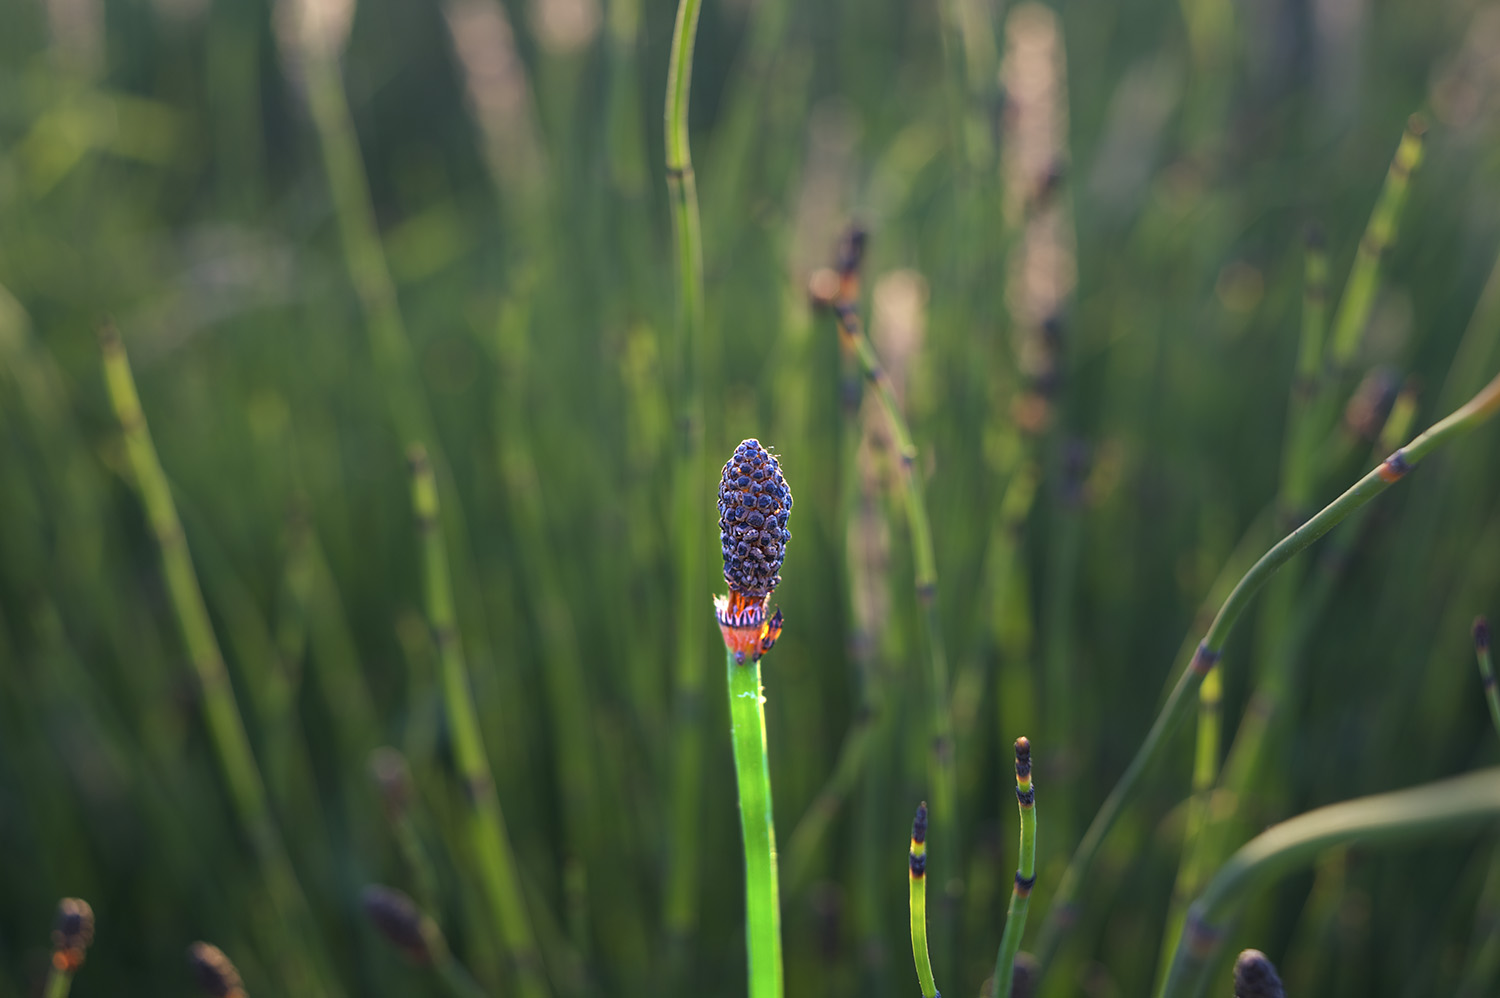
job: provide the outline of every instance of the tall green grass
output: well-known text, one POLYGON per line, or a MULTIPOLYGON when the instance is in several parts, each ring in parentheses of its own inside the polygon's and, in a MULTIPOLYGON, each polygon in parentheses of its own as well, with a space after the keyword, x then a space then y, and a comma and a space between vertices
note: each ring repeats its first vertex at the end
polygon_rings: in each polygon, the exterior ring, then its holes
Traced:
POLYGON ((1418 853, 1327 844, 1297 815, 1397 790, 1467 823, 1497 747, 1465 629, 1500 603, 1500 479, 1493 422, 1453 441, 1290 563, 1252 604, 1231 592, 1264 552, 1316 510, 1369 498, 1375 462, 1476 395, 1500 369, 1500 235, 1488 175, 1500 138, 1485 110, 1485 34, 1468 11, 1377 4, 1344 26, 1207 1, 1062 6, 694 4, 680 33, 672 4, 582 0, 359 2, 347 38, 289 32, 290 3, 20 4, 0 11, 0 998, 39 992, 50 966, 49 915, 59 897, 88 897, 100 927, 71 993, 189 990, 188 942, 215 939, 252 993, 419 995, 443 982, 378 938, 359 902, 371 882, 409 892, 484 993, 739 995, 746 985, 744 874, 725 698, 711 693, 713 454, 750 435, 774 441, 799 503, 778 600, 789 626, 764 668, 771 802, 781 820, 780 913, 787 994, 910 994, 910 887, 895 862, 914 800, 934 801, 926 910, 933 978, 954 996, 991 978, 1014 887, 1013 739, 1034 738, 1047 815, 1017 968, 1045 955, 1042 995, 1150 992, 1195 898, 1207 897, 1219 935, 1210 988, 1228 991, 1228 956, 1251 945, 1271 956, 1293 995, 1489 994, 1495 969, 1493 832, 1481 823, 1418 853), (1071 878, 1064 871, 1166 701, 1199 723, 1150 736, 1155 762, 1071 878), (857 339, 807 301, 809 275, 828 267, 857 339), (1269 826, 1299 833, 1274 881, 1261 877, 1269 826), (1190 663, 1203 633, 1223 657, 1200 699, 1190 663), (869 235, 857 268, 838 247, 852 221, 869 235), (1073 900, 1067 933, 1047 937, 1060 898, 1073 900), (394 810, 390 766, 385 745, 407 760, 394 810), (102 365, 95 331, 106 314, 117 322, 102 365), (414 483, 405 454, 419 440, 429 454, 414 483), (1244 608, 1232 635, 1215 611, 1244 608), (1322 248, 1300 248, 1315 218, 1322 248))

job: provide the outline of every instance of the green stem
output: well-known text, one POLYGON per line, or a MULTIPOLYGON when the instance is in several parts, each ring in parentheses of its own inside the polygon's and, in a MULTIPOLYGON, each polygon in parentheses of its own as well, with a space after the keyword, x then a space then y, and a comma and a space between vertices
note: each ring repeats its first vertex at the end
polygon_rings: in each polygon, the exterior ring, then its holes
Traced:
POLYGON ((236 813, 266 877, 266 888, 286 932, 288 982, 313 994, 339 995, 338 989, 321 970, 315 952, 318 945, 314 921, 268 804, 267 794, 209 616, 169 483, 153 443, 121 337, 112 325, 99 332, 107 392, 125 439, 127 457, 137 490, 159 548, 171 607, 201 687, 204 716, 236 813))
POLYGON ((666 888, 666 920, 671 948, 669 975, 675 979, 682 971, 697 909, 699 802, 702 790, 702 742, 701 705, 704 682, 704 649, 700 600, 708 588, 705 569, 706 504, 701 485, 706 479, 701 386, 703 371, 703 272, 701 223, 689 142, 688 113, 695 40, 701 0, 679 0, 668 70, 665 109, 665 162, 672 215, 677 276, 679 357, 680 450, 675 468, 673 521, 677 529, 677 608, 676 663, 674 675, 675 725, 672 784, 673 846, 666 888))
POLYGON ((914 820, 909 853, 909 897, 910 929, 913 957, 923 998, 937 998, 938 994, 930 959, 927 935, 926 902, 926 839, 928 812, 926 802, 919 804, 914 820))
POLYGON ((73 975, 54 966, 49 971, 44 994, 44 998, 67 998, 71 985, 73 975))
POLYGON ((1408 789, 1348 801, 1312 810, 1266 830, 1237 851, 1215 875, 1193 905, 1171 970, 1161 994, 1162 998, 1200 995, 1217 952, 1225 923, 1254 891, 1293 869, 1305 865, 1329 847, 1378 845, 1481 825, 1500 816, 1500 768, 1493 768, 1408 789))
POLYGON ((769 768, 759 659, 737 665, 733 651, 726 652, 727 679, 733 748, 740 806, 745 864, 746 927, 750 998, 780 998, 783 992, 783 980, 776 852, 769 768))
POLYGON ((1019 861, 1005 927, 996 961, 992 992, 995 998, 1011 998, 1014 976, 1014 967, 1028 915, 1030 894, 1036 879, 1035 858, 1036 836, 1035 793, 1031 777, 1030 742, 1023 736, 1015 742, 1016 793, 1020 817, 1019 861))
POLYGON ((413 510, 422 545, 423 585, 427 614, 438 650, 453 753, 471 806, 467 819, 469 840, 482 888, 520 984, 520 994, 536 998, 549 994, 521 889, 515 860, 480 733, 480 728, 456 623, 447 556, 439 526, 439 498, 432 468, 424 449, 419 444, 410 451, 413 510))
POLYGON ((948 670, 937 607, 937 571, 930 524, 916 467, 917 451, 889 379, 863 329, 857 312, 844 302, 834 305, 841 333, 857 357, 866 379, 874 386, 877 399, 885 415, 895 443, 902 482, 914 564, 915 586, 921 614, 929 664, 930 768, 935 812, 944 815, 946 832, 943 838, 950 848, 953 843, 952 829, 956 829, 956 778, 953 755, 953 733, 949 694, 948 670))
POLYGON ((1329 348, 1335 370, 1341 370, 1347 366, 1358 349, 1373 304, 1378 282, 1380 260, 1394 239, 1401 210, 1405 202, 1411 174, 1421 161, 1426 123, 1419 115, 1411 115, 1388 171, 1386 179, 1359 246, 1345 286, 1344 293, 1333 320, 1329 348))
POLYGON ((1393 454, 1309 520, 1278 542, 1250 568, 1231 592, 1200 642, 1198 652, 1172 689, 1140 748, 1095 816, 1063 876, 1043 927, 1037 955, 1045 969, 1075 915, 1075 898, 1096 857, 1102 842, 1147 769, 1155 761, 1168 735, 1182 719, 1184 704, 1219 658, 1231 628, 1258 591, 1280 567, 1412 469, 1432 450, 1475 427, 1500 409, 1500 374, 1468 402, 1393 454))

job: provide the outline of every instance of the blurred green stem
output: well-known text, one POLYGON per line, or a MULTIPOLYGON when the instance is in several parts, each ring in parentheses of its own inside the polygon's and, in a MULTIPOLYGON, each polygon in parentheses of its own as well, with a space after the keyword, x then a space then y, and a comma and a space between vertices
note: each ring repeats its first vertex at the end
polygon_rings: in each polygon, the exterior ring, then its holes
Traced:
POLYGON ((67 998, 71 985, 73 975, 54 966, 49 971, 45 987, 44 998, 67 998))
POLYGON ((1351 800, 1310 811, 1268 829, 1245 845, 1218 871, 1192 906, 1170 973, 1160 995, 1164 998, 1192 998, 1203 993, 1227 920, 1255 890, 1333 847, 1378 845, 1440 833, 1449 833, 1484 824, 1500 815, 1500 768, 1491 768, 1410 789, 1351 800))
POLYGON ((161 556, 170 603, 202 691, 204 716, 240 823, 251 842, 266 879, 266 885, 285 933, 283 953, 289 984, 308 993, 338 996, 339 990, 321 970, 315 951, 319 945, 313 918, 268 805, 267 795, 207 610, 168 481, 156 453, 120 334, 109 324, 99 334, 108 396, 124 435, 128 462, 161 556))
POLYGON ((1220 657, 1224 643, 1235 622, 1258 591, 1278 569, 1353 512, 1400 479, 1434 449, 1477 426, 1500 409, 1500 375, 1495 376, 1472 400, 1395 452, 1317 514, 1278 542, 1243 576, 1217 613, 1188 668, 1181 674, 1141 746, 1092 821, 1065 872, 1043 926, 1038 952, 1043 969, 1047 966, 1076 914, 1073 904, 1104 839, 1139 782, 1166 742, 1166 737, 1183 717, 1183 708, 1220 657))
POLYGON ((672 848, 666 890, 666 917, 670 948, 669 976, 675 980, 684 969, 689 938, 696 920, 698 888, 698 830, 702 775, 702 731, 701 706, 704 682, 703 595, 708 589, 704 560, 709 500, 703 435, 702 374, 703 272, 701 225, 688 133, 688 113, 694 47, 701 4, 698 0, 679 0, 668 69, 665 111, 665 163, 672 213, 677 276, 678 308, 680 443, 673 484, 673 522, 676 528, 677 566, 676 668, 674 677, 675 719, 672 785, 672 848))
POLYGON ((759 659, 737 665, 733 651, 726 653, 729 706, 743 837, 746 903, 746 931, 750 998, 780 998, 783 992, 782 951, 774 823, 759 659))
POLYGON ((1015 744, 1016 793, 1020 819, 1019 852, 1018 866, 1004 930, 996 961, 992 992, 995 998, 1010 998, 1014 981, 1014 967, 1028 916, 1030 895, 1036 879, 1035 855, 1036 843, 1035 793, 1031 775, 1030 742, 1022 736, 1015 744))
POLYGON ((931 530, 916 463, 917 451, 890 381, 862 327, 859 317, 853 307, 840 302, 835 307, 841 333, 858 359, 865 378, 874 387, 876 397, 886 417, 896 447, 915 568, 915 587, 920 610, 929 663, 930 757, 933 811, 943 816, 944 835, 939 836, 944 852, 956 858, 956 778, 953 754, 954 741, 949 696, 948 670, 937 608, 937 572, 931 530))
POLYGON ((521 987, 519 993, 530 998, 541 998, 548 993, 503 814, 484 749, 455 617, 447 557, 439 524, 439 501, 436 483, 425 450, 418 444, 410 452, 413 510, 422 548, 424 598, 439 657, 453 753, 471 806, 467 820, 470 843, 479 878, 521 987))

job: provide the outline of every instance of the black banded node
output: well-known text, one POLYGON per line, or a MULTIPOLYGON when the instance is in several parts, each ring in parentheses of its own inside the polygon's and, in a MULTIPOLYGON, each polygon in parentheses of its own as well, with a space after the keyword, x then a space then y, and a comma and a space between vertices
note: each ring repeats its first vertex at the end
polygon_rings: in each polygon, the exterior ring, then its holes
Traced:
POLYGON ((367 915, 380 933, 415 962, 426 964, 431 958, 425 917, 409 896, 398 890, 381 885, 368 885, 362 893, 361 901, 367 915))
POLYGON ((1491 629, 1488 621, 1485 617, 1481 616, 1475 619, 1473 626, 1473 635, 1476 651, 1482 654, 1490 650, 1491 644, 1491 629))
POLYGON ((84 961, 85 954, 94 937, 95 921, 91 907, 86 901, 76 898, 64 898, 59 902, 52 937, 54 950, 52 959, 53 965, 59 972, 70 974, 75 973, 84 961))
POLYGON ((240 975, 231 961, 217 946, 204 942, 195 942, 189 949, 189 961, 199 988, 205 994, 215 998, 247 998, 240 975))
POLYGON ((767 613, 770 596, 778 583, 786 544, 790 539, 787 523, 793 499, 776 458, 755 439, 743 440, 723 468, 718 496, 724 578, 730 591, 715 600, 716 615, 728 649, 735 654, 737 662, 757 659, 768 650, 780 634, 781 618, 779 612, 768 620, 767 613))
POLYGON ((1234 969, 1234 998, 1284 998, 1283 986, 1274 966, 1264 953, 1253 949, 1245 949, 1237 958, 1234 969))
POLYGON ((912 880, 919 880, 925 876, 926 854, 925 842, 928 824, 928 812, 925 800, 918 807, 914 818, 910 843, 909 864, 910 876, 912 880))

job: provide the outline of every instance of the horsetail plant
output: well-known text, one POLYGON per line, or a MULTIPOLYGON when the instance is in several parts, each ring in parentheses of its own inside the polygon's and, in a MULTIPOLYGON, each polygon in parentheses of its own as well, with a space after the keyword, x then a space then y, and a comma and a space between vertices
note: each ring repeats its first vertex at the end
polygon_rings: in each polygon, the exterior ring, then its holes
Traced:
POLYGON ((1238 850, 1212 878, 1192 906, 1160 998, 1195 998, 1202 994, 1228 922, 1256 891, 1285 873, 1305 865, 1327 849, 1349 846, 1381 845, 1477 828, 1500 817, 1500 766, 1412 788, 1350 800, 1309 811, 1267 829, 1238 850))
POLYGON ((361 894, 361 904, 374 927, 415 964, 432 967, 455 998, 483 998, 484 992, 452 953, 440 929, 433 918, 418 908, 415 902, 403 892, 383 885, 368 885, 361 894))
POLYGON ((87 902, 77 898, 64 898, 59 902, 52 936, 53 952, 44 994, 46 998, 66 998, 70 990, 72 979, 84 961, 87 948, 93 942, 95 923, 93 911, 87 902))
POLYGON ((1219 660, 1232 626, 1261 587, 1287 562, 1355 511, 1405 476, 1432 451, 1473 429, 1500 410, 1500 374, 1496 376, 1468 402, 1394 452, 1306 522, 1281 539, 1246 572, 1219 609, 1190 662, 1173 687, 1139 749, 1099 809, 1065 871, 1045 921, 1038 949, 1044 970, 1073 921, 1077 895, 1110 828, 1184 714, 1184 707, 1219 660))
POLYGON ((122 339, 113 324, 107 324, 98 332, 107 392, 124 437, 128 465, 160 553, 169 601, 201 688, 205 722, 216 751, 234 808, 264 874, 267 890, 282 926, 285 966, 294 985, 313 994, 339 995, 338 988, 320 966, 315 952, 317 935, 314 922, 273 815, 207 608, 168 481, 151 436, 122 339))
POLYGON ((926 901, 926 838, 928 819, 927 805, 925 801, 918 806, 913 822, 909 852, 909 898, 910 928, 913 957, 923 998, 939 998, 931 963, 927 938, 926 901))
POLYGON ((935 809, 944 816, 942 840, 952 846, 955 839, 957 786, 948 669, 938 611, 936 561, 930 523, 917 466, 918 451, 889 377, 865 331, 856 307, 849 295, 857 289, 858 265, 864 253, 865 236, 862 230, 854 229, 840 254, 839 283, 833 299, 817 298, 816 303, 834 311, 843 348, 856 358, 865 379, 874 387, 876 398, 886 418, 894 442, 912 549, 915 588, 929 667, 930 754, 929 763, 935 809))
POLYGON ((1032 766, 1029 740, 1023 736, 1015 741, 1015 762, 1016 794, 1020 818, 1019 860, 1002 940, 997 956, 993 984, 993 998, 1012 998, 1015 965, 1028 914, 1030 895, 1036 881, 1035 857, 1036 839, 1035 791, 1032 779, 1032 766))
POLYGON ((754 438, 742 441, 722 470, 718 502, 726 595, 714 598, 715 614, 725 645, 733 748, 741 813, 746 883, 746 926, 750 998, 781 998, 783 983, 776 849, 759 659, 772 647, 783 629, 780 610, 768 614, 770 597, 780 580, 779 571, 790 534, 786 527, 793 500, 777 460, 754 438))
POLYGON ((470 848, 478 868, 479 880, 513 966, 522 995, 538 998, 549 994, 522 893, 517 866, 484 747, 456 621, 447 556, 439 524, 439 499, 432 466, 422 445, 414 445, 409 453, 413 510, 422 547, 423 587, 427 613, 439 654, 443 691, 454 755, 470 806, 466 822, 470 848))
POLYGON ((700 799, 702 740, 700 709, 705 672, 698 603, 704 590, 704 523, 700 489, 708 471, 703 434, 702 381, 705 368, 703 326, 703 268, 701 222, 689 141, 688 116, 694 48, 702 0, 679 0, 673 32, 665 98, 665 168, 671 206, 677 280, 678 388, 680 448, 674 468, 673 501, 677 563, 676 657, 674 669, 674 742, 672 783, 673 855, 666 882, 666 920, 669 937, 669 976, 675 984, 684 970, 686 941, 696 920, 698 884, 698 803, 700 799))
POLYGON ((188 952, 189 963, 200 991, 211 998, 248 998, 240 974, 235 966, 219 947, 200 941, 192 944, 188 952))

